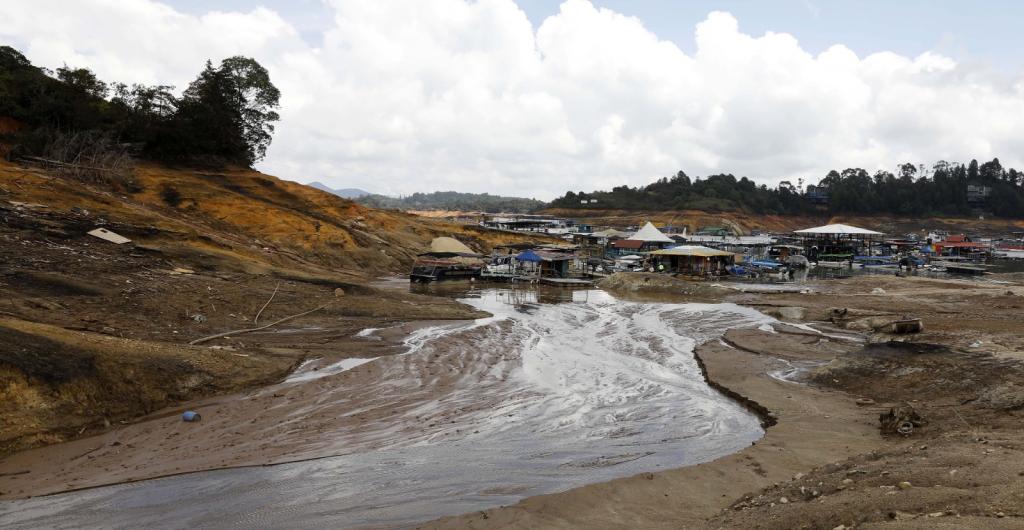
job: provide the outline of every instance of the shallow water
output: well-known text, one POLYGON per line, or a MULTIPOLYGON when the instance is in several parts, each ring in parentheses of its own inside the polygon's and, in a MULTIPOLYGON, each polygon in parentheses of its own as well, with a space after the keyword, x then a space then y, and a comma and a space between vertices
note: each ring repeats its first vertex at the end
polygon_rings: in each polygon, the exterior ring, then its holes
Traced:
MULTIPOLYGON (((361 450, 354 440, 351 454, 283 465, 211 471, 0 504, 0 519, 6 528, 67 527, 139 528, 145 526, 193 528, 254 527, 290 528, 405 526, 429 519, 513 503, 525 497, 640 473, 701 463, 740 450, 763 435, 756 417, 705 384, 692 354, 695 344, 717 338, 729 327, 762 325, 773 320, 755 311, 731 304, 674 304, 622 302, 601 291, 482 289, 457 294, 464 302, 495 315, 478 321, 421 328, 405 339, 407 354, 359 361, 380 367, 376 389, 381 399, 440 383, 428 370, 444 371, 448 377, 433 397, 359 435, 375 442, 373 450, 361 450), (409 430, 410 423, 433 421, 429 429, 409 430), (451 419, 451 428, 436 427, 439 418, 451 419)), ((357 365, 352 360, 312 372, 300 370, 283 384, 321 384, 320 401, 352 391, 343 385, 330 386, 333 376, 357 365)))

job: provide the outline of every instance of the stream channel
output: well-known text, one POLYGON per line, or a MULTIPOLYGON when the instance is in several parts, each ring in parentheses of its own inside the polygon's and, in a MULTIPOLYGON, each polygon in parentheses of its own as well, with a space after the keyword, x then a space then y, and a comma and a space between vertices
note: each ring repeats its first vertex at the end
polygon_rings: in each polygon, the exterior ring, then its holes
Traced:
MULTIPOLYGON (((427 397, 370 427, 350 443, 345 432, 323 433, 351 451, 337 456, 280 465, 214 470, 17 501, 0 502, 0 520, 6 528, 72 527, 135 528, 214 528, 237 527, 299 528, 404 527, 439 517, 510 504, 523 498, 645 472, 695 465, 741 450, 764 435, 756 417, 706 384, 692 353, 697 343, 718 338, 726 329, 774 322, 754 310, 731 304, 682 304, 624 302, 601 290, 473 288, 464 285, 441 292, 494 315, 477 321, 440 324, 418 329, 405 339, 405 354, 344 362, 312 372, 301 369, 280 385, 318 384, 317 400, 298 414, 355 391, 331 379, 357 366, 378 365, 357 392, 372 394, 375 406, 420 392, 427 397)), ((372 341, 373 329, 360 335, 372 341)))

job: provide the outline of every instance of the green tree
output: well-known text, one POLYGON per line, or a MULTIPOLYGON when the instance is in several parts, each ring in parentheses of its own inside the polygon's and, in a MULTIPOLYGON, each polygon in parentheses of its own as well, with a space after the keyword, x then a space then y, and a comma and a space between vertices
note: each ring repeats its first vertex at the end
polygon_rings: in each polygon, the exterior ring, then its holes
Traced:
POLYGON ((210 155, 250 166, 263 158, 272 138, 274 123, 280 119, 275 109, 279 106, 280 91, 271 83, 268 71, 251 58, 237 56, 226 59, 215 69, 209 60, 204 69, 185 91, 180 102, 179 113, 185 129, 194 137, 189 142, 199 155, 210 155))
POLYGON ((109 92, 107 84, 99 79, 92 71, 86 68, 69 68, 66 65, 56 70, 57 78, 68 86, 82 91, 90 96, 97 98, 106 98, 109 92))

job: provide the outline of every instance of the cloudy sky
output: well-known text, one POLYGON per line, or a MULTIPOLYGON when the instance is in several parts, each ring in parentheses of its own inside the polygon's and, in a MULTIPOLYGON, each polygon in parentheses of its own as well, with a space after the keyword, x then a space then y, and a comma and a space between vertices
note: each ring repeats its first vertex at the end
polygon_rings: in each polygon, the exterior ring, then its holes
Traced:
POLYGON ((447 189, 552 198, 567 191, 644 184, 682 169, 692 176, 726 171, 768 183, 803 177, 814 182, 831 168, 893 169, 897 163, 1000 158, 1004 164, 1024 168, 1024 56, 1018 25, 1024 18, 1024 2, 967 3, 948 1, 867 2, 808 0, 765 2, 526 0, 163 0, 3 0, 0 4, 0 41, 17 47, 39 66, 86 66, 107 80, 186 86, 205 62, 242 53, 266 65, 282 94, 281 122, 267 157, 258 169, 287 179, 394 194, 447 189))

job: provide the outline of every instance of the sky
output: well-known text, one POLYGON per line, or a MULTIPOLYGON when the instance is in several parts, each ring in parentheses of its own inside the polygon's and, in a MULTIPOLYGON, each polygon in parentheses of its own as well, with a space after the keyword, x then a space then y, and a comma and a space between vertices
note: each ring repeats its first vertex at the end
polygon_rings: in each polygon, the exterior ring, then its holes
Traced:
POLYGON ((267 67, 282 93, 279 125, 267 156, 256 168, 283 178, 395 195, 438 190, 482 192, 550 199, 572 191, 643 185, 684 169, 690 176, 731 173, 771 185, 783 180, 816 181, 833 168, 894 169, 898 163, 1000 159, 1004 165, 1024 167, 1024 52, 1017 27, 1024 18, 1024 2, 784 0, 779 1, 553 0, 77 0, 5 0, 0 3, 0 42, 18 48, 36 65, 89 67, 107 81, 171 84, 182 90, 207 61, 235 55, 251 56, 267 67))

